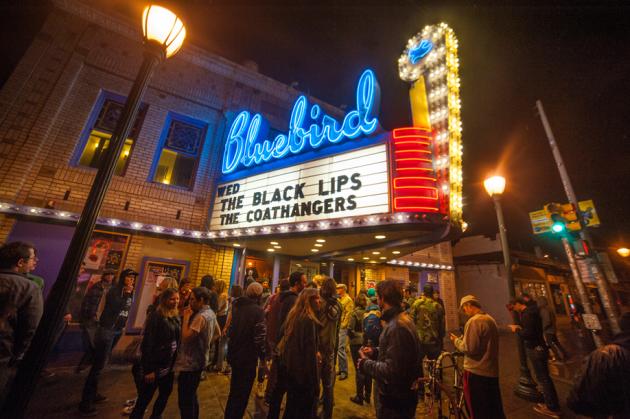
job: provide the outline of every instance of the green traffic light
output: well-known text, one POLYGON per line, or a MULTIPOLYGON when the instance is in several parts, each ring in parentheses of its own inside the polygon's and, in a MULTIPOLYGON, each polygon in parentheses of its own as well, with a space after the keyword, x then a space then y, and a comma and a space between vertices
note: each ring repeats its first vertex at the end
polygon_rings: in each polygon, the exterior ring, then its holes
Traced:
POLYGON ((560 233, 564 231, 565 230, 565 226, 563 223, 559 222, 555 222, 552 226, 551 228, 554 233, 560 233))

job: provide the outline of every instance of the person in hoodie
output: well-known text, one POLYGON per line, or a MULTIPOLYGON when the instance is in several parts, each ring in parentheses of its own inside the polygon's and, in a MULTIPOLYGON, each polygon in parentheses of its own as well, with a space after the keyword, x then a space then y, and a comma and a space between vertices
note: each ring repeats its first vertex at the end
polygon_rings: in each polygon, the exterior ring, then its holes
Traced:
POLYGON ((558 340, 556 333, 556 316, 554 310, 549 306, 547 298, 543 296, 539 296, 536 300, 542 321, 544 339, 547 345, 551 350, 554 356, 555 360, 562 361, 566 360, 566 352, 558 340))
POLYGON ((526 355, 531 365, 537 381, 541 385, 544 398, 544 403, 539 403, 534 406, 534 411, 543 415, 554 418, 560 417, 560 407, 557 393, 553 382, 549 374, 548 361, 548 354, 546 344, 544 340, 542 321, 537 305, 532 300, 528 301, 521 296, 514 299, 511 302, 514 311, 520 314, 520 325, 508 325, 512 332, 519 334, 525 347, 526 355))
POLYGON ((231 321, 231 326, 228 333, 228 348, 227 357, 232 369, 229 394, 225 411, 225 419, 241 419, 244 415, 256 373, 258 361, 265 359, 266 329, 263 309, 260 305, 260 300, 263 290, 262 284, 254 281, 247 288, 244 296, 234 302, 231 321))
POLYGON ((95 334, 94 341, 93 362, 89 373, 86 379, 79 408, 81 415, 86 416, 93 416, 98 415, 93 403, 105 401, 106 397, 98 393, 98 382, 101 372, 107 363, 113 348, 122 334, 122 331, 126 325, 132 302, 133 294, 137 273, 132 269, 124 269, 121 274, 117 283, 111 287, 107 293, 104 309, 99 319, 99 324, 95 334))
POLYGON ((568 407, 577 414, 591 417, 602 418, 623 419, 630 418, 630 312, 625 312, 620 318, 619 325, 622 333, 617 334, 609 344, 597 349, 590 354, 585 362, 583 370, 579 378, 574 385, 567 400, 568 407))
POLYGON ((332 419, 334 399, 335 371, 335 358, 338 348, 340 323, 342 308, 336 296, 336 283, 334 279, 326 276, 320 276, 321 282, 320 296, 322 301, 319 313, 319 320, 321 324, 319 335, 319 350, 322 360, 320 371, 322 392, 322 398, 323 408, 322 419, 332 419))

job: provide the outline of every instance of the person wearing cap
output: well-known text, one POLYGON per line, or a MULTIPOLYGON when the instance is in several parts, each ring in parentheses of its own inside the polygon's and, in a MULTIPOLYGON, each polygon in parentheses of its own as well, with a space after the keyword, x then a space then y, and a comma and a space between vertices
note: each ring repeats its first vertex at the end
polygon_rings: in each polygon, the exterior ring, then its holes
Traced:
POLYGON ((544 399, 544 403, 539 403, 534 406, 534 411, 543 415, 554 418, 560 417, 560 406, 556 389, 549 373, 548 364, 548 350, 543 335, 543 325, 537 304, 536 303, 521 296, 510 301, 514 311, 520 314, 520 324, 516 325, 508 325, 511 331, 518 334, 523 341, 525 348, 526 355, 531 364, 535 376, 542 389, 544 399))
POLYGON ((245 412, 256 373, 258 361, 264 362, 265 358, 266 338, 266 329, 264 312, 260 304, 260 299, 264 289, 261 284, 254 281, 246 289, 245 296, 236 300, 233 305, 232 309, 231 326, 228 332, 228 346, 227 359, 232 368, 229 394, 225 410, 225 419, 237 418, 241 419, 245 412))
POLYGON ((465 325, 463 336, 459 337, 451 333, 450 338, 457 350, 464 353, 464 394, 466 403, 472 418, 490 418, 497 419, 506 418, 503 409, 498 376, 499 364, 498 366, 499 343, 498 330, 495 320, 489 315, 482 311, 480 301, 474 295, 467 295, 460 300, 460 308, 469 318, 465 325))
POLYGON ((98 312, 103 302, 103 297, 108 292, 115 277, 115 271, 107 268, 101 275, 100 280, 94 283, 87 291, 81 303, 79 319, 82 336, 84 354, 76 368, 76 372, 80 372, 87 365, 92 362, 94 347, 94 340, 98 324, 98 312))
POLYGON ((132 269, 124 269, 121 274, 116 284, 112 286, 107 293, 104 309, 99 319, 99 323, 94 340, 93 363, 84 385, 82 397, 79 408, 80 413, 84 416, 94 416, 98 413, 93 404, 106 400, 106 397, 98 393, 98 382, 100 374, 108 361, 112 350, 118 341, 127 322, 132 302, 136 278, 138 273, 132 269))
POLYGON ((336 288, 340 304, 342 309, 339 333, 338 354, 338 373, 340 381, 348 378, 348 356, 346 351, 348 344, 348 336, 347 331, 349 324, 350 318, 354 309, 354 304, 351 297, 347 293, 347 286, 344 284, 337 284, 336 288))

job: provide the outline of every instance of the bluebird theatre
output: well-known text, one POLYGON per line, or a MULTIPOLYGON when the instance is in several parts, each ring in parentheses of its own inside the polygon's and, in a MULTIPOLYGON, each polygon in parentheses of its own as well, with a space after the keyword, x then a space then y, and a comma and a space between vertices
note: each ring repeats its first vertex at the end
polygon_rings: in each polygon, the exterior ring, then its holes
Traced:
POLYGON ((210 234, 215 242, 238 249, 233 266, 233 281, 239 283, 249 276, 266 279, 273 284, 293 271, 302 270, 311 278, 318 274, 330 275, 353 290, 372 287, 380 280, 391 277, 419 285, 433 281, 439 287, 442 275, 453 282, 450 253, 435 249, 461 232, 462 220, 461 162, 462 158, 457 41, 453 32, 445 23, 426 27, 409 41, 398 63, 401 82, 409 82, 410 117, 409 126, 384 129, 379 120, 380 92, 377 74, 368 68, 358 75, 352 104, 345 113, 302 95, 298 96, 289 112, 287 126, 273 126, 264 115, 243 110, 233 116, 225 134, 220 177, 211 211, 210 234))

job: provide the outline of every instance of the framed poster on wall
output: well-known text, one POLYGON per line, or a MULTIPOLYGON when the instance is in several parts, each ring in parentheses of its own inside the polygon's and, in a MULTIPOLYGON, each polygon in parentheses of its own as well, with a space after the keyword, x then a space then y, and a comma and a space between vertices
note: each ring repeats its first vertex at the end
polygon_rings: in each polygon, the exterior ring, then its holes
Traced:
MULTIPOLYGON (((93 284, 99 281, 104 270, 112 270, 116 272, 116 281, 120 273, 124 268, 124 264, 130 240, 130 234, 117 233, 95 230, 92 235, 86 252, 83 258, 83 264, 80 270, 77 284, 70 301, 69 306, 69 310, 73 318, 72 323, 78 323, 80 311, 81 303, 86 292, 93 284)), ((100 310, 102 310, 103 303, 102 301, 100 310)))
POLYGON ((138 281, 135 292, 135 302, 132 308, 131 316, 132 320, 128 327, 128 332, 140 332, 146 320, 146 311, 149 305, 152 304, 156 289, 163 280, 167 277, 175 278, 178 282, 188 274, 190 261, 157 258, 151 257, 144 257, 138 281))

